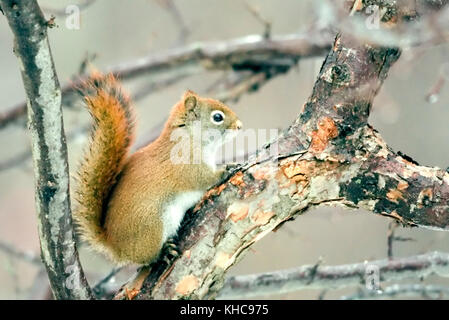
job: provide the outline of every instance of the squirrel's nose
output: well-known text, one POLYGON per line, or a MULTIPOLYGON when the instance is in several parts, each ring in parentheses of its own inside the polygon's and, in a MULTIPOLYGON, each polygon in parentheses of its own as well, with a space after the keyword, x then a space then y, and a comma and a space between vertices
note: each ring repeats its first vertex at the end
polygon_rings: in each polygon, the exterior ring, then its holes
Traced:
POLYGON ((237 120, 236 123, 236 127, 239 131, 243 126, 243 123, 239 120, 237 120))

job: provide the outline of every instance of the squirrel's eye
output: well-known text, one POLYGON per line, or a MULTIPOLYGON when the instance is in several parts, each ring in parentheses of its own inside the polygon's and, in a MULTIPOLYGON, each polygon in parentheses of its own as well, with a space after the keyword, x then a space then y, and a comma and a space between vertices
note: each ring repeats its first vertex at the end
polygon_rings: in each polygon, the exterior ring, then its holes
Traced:
POLYGON ((218 125, 224 122, 224 120, 225 116, 223 112, 219 110, 216 110, 211 113, 211 120, 214 124, 218 125))

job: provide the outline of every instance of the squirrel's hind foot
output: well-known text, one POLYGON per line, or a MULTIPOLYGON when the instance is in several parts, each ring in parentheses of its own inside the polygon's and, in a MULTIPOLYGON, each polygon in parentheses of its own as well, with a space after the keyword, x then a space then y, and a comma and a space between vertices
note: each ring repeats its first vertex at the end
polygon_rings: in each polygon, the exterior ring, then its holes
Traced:
POLYGON ((178 257, 179 257, 180 253, 180 251, 176 241, 176 238, 169 238, 165 243, 161 251, 163 258, 164 262, 165 262, 169 265, 170 265, 172 261, 178 257))

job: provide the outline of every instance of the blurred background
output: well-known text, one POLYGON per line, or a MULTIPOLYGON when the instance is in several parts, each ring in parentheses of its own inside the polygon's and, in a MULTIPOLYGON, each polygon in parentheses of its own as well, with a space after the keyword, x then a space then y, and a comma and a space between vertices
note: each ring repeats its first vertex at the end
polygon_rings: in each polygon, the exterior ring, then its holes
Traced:
MULTIPOLYGON (((246 0, 221 1, 217 0, 176 0, 172 2, 160 0, 97 0, 82 8, 80 29, 67 29, 65 22, 64 9, 75 1, 44 1, 38 1, 47 17, 55 13, 57 27, 49 30, 50 43, 60 82, 64 85, 80 72, 80 67, 88 56, 99 70, 191 43, 227 40, 253 34, 263 35, 264 25, 254 13, 254 8, 271 23, 273 36, 305 32, 318 20, 320 1, 312 0, 246 0)), ((429 101, 428 94, 439 80, 445 67, 449 74, 447 44, 405 50, 399 62, 395 64, 375 101, 370 121, 394 150, 399 150, 424 165, 446 168, 449 164, 449 85, 443 86, 438 95, 433 95, 429 101)), ((368 212, 329 207, 310 211, 256 243, 242 261, 229 271, 230 275, 256 273, 316 263, 321 259, 323 265, 337 265, 387 258, 387 230, 391 220, 368 212)), ((0 135, 0 242, 31 255, 39 255, 39 249, 34 203, 34 188, 32 164, 30 160, 21 161, 15 160, 30 149, 25 122, 21 120, 2 129, 0 135)), ((275 77, 255 92, 244 94, 238 100, 228 102, 241 118, 246 128, 284 128, 291 124, 310 94, 324 55, 302 60, 286 74, 275 77)), ((219 90, 209 90, 226 72, 213 71, 199 73, 137 99, 139 141, 144 141, 165 118, 171 107, 188 88, 202 95, 219 96, 219 90)), ((45 279, 40 275, 41 266, 0 250, 0 299, 45 299, 45 279)), ((0 16, 0 113, 5 111, 26 100, 17 60, 13 53, 13 37, 5 18, 0 16)), ((395 235, 413 239, 394 243, 394 256, 401 257, 437 250, 449 253, 449 233, 419 229, 408 229, 399 227, 395 235)), ((114 267, 100 256, 82 246, 81 259, 91 285, 106 274, 114 267)), ((283 299, 332 299, 356 292, 358 287, 336 290, 308 290, 262 298, 283 299)), ((72 107, 63 109, 66 132, 73 132, 89 123, 89 117, 78 100, 72 107)), ((71 173, 75 169, 87 137, 83 134, 78 134, 68 142, 71 173)), ((137 80, 124 82, 125 87, 133 93, 151 80, 144 76, 137 80)), ((448 280, 437 277, 407 280, 403 283, 449 284, 448 280)), ((133 268, 120 274, 115 281, 124 281, 133 268)))

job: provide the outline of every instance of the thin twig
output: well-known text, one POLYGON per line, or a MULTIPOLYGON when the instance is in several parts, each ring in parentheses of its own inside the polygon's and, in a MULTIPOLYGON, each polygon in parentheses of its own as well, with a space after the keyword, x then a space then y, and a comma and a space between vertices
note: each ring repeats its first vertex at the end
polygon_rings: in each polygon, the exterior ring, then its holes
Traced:
MULTIPOLYGON (((258 35, 252 35, 227 41, 216 42, 194 43, 185 47, 172 49, 107 68, 106 72, 111 72, 122 80, 126 80, 145 75, 170 72, 177 73, 176 69, 185 68, 181 73, 185 75, 189 72, 195 74, 202 70, 222 70, 237 69, 241 71, 259 68, 273 67, 272 63, 280 60, 287 61, 296 61, 300 58, 313 57, 323 55, 330 47, 333 35, 326 31, 316 31, 273 37, 269 41, 258 35)), ((0 130, 16 122, 26 115, 26 103, 22 102, 6 111, 0 113, 0 130)), ((76 87, 80 85, 86 78, 80 78, 62 87, 63 104, 67 105, 66 101, 76 92, 76 87)))
POLYGON ((29 252, 22 251, 18 249, 12 245, 4 242, 0 242, 0 250, 8 255, 13 257, 35 265, 42 266, 42 262, 39 256, 29 252))
POLYGON ((449 287, 437 285, 408 284, 407 284, 395 284, 380 290, 359 290, 355 293, 351 295, 347 295, 340 298, 340 299, 345 300, 377 299, 393 298, 398 296, 402 296, 417 297, 427 299, 442 299, 446 296, 449 296, 449 287))
MULTIPOLYGON (((58 17, 63 17, 67 15, 66 8, 62 9, 46 7, 41 8, 44 12, 52 14, 58 17)), ((97 0, 83 0, 76 4, 75 4, 78 8, 81 11, 86 9, 93 4, 97 0)))
POLYGON ((237 299, 289 293, 305 289, 336 289, 358 285, 365 285, 365 279, 367 268, 377 267, 379 271, 380 281, 392 281, 406 279, 411 279, 424 278, 430 275, 438 275, 442 277, 448 277, 449 273, 449 253, 432 252, 426 254, 391 260, 386 259, 353 264, 333 266, 316 266, 314 265, 258 274, 235 276, 228 278, 218 296, 221 299, 237 299))
POLYGON ((177 46, 185 44, 190 33, 190 29, 187 25, 183 16, 176 5, 173 0, 156 0, 156 2, 167 10, 172 17, 173 22, 178 26, 179 32, 178 37, 175 43, 176 47, 177 46))
POLYGON ((109 294, 110 290, 107 285, 123 268, 122 267, 118 267, 113 269, 112 269, 110 273, 96 284, 92 289, 93 292, 97 298, 99 298, 104 297, 108 292, 109 294))
POLYGON ((396 229, 399 225, 400 224, 396 221, 394 220, 390 222, 388 226, 387 239, 387 255, 390 260, 393 259, 393 244, 395 235, 394 234, 396 229))
MULTIPOLYGON (((132 94, 132 100, 136 102, 144 98, 150 94, 167 87, 182 79, 187 77, 187 74, 179 73, 181 74, 174 75, 170 77, 166 77, 152 81, 148 84, 146 84, 136 90, 136 92, 132 94)), ((15 168, 22 165, 31 158, 31 150, 25 150, 10 158, 4 161, 0 162, 0 172, 15 168)), ((91 126, 90 123, 86 125, 81 125, 67 133, 66 137, 67 141, 75 140, 80 137, 87 134, 91 126)), ((158 124, 155 128, 159 128, 158 124)))
POLYGON ((395 232, 400 225, 399 221, 393 220, 389 223, 389 225, 387 235, 387 255, 390 260, 394 259, 393 258, 393 245, 395 241, 399 241, 403 242, 410 241, 414 241, 414 239, 410 237, 403 237, 397 236, 396 237, 395 232))
POLYGON ((231 101, 236 102, 243 94, 255 91, 267 81, 267 77, 265 73, 256 73, 246 77, 242 78, 239 82, 234 85, 234 87, 228 90, 217 95, 217 99, 218 99, 224 102, 231 101))
POLYGON ((264 17, 259 8, 257 8, 253 5, 248 2, 249 1, 244 1, 245 5, 248 11, 264 26, 264 30, 263 34, 264 38, 268 39, 271 37, 271 33, 272 23, 265 17, 264 17))
MULTIPOLYGON (((194 214, 187 215, 178 233, 178 247, 182 253, 170 266, 156 264, 136 299, 189 299, 214 298, 220 291, 226 271, 240 260, 252 245, 277 227, 316 206, 333 204, 366 209, 376 214, 393 218, 407 225, 448 230, 449 222, 449 180, 443 170, 417 165, 411 160, 393 152, 379 134, 367 123, 374 97, 379 91, 391 67, 400 56, 400 49, 393 47, 384 47, 359 41, 350 34, 341 33, 337 35, 333 46, 323 64, 314 86, 313 91, 295 122, 274 141, 259 152, 257 156, 262 159, 275 159, 268 156, 274 146, 284 158, 278 161, 265 161, 261 164, 238 170, 219 186, 211 189, 194 210, 194 214), (286 156, 299 150, 306 152, 301 156, 286 156)), ((383 277, 401 267, 397 266, 392 271, 380 269, 383 277)), ((312 283, 318 283, 319 267, 312 283)), ((354 275, 354 282, 361 279, 359 275, 354 275)), ((398 7, 399 3, 395 2, 391 5, 398 7)), ((394 13, 401 12, 397 7, 394 13)), ((409 273, 402 272, 401 277, 409 273)))

